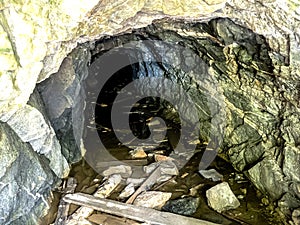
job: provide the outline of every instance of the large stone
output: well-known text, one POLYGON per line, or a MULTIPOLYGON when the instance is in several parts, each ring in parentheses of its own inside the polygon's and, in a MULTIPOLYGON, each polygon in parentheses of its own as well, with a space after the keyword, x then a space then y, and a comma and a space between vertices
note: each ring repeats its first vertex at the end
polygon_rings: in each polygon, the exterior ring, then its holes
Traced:
POLYGON ((133 203, 135 205, 140 206, 157 209, 160 210, 171 197, 173 193, 154 191, 146 191, 137 196, 137 197, 133 203))
POLYGON ((231 190, 229 185, 227 182, 223 182, 213 187, 206 191, 206 196, 208 201, 208 205, 212 208, 218 212, 220 212, 225 211, 230 209, 234 209, 240 206, 240 204, 238 200, 234 194, 231 190))
POLYGON ((0 153, 1 151, 0 163, 2 167, 0 177, 0 224, 37 224, 38 219, 45 214, 49 207, 48 203, 49 193, 51 189, 57 182, 55 177, 49 166, 46 158, 40 156, 34 151, 29 143, 23 143, 16 133, 6 124, 0 123, 0 153))
POLYGON ((249 170, 248 169, 249 176, 250 178, 257 187, 262 191, 269 194, 273 200, 278 199, 282 194, 283 193, 287 191, 287 183, 285 183, 283 174, 281 169, 275 160, 266 158, 265 159, 260 162, 259 162, 249 170))
POLYGON ((190 216, 196 212, 198 207, 199 207, 199 198, 189 197, 185 198, 170 200, 164 205, 163 210, 174 213, 182 215, 190 216))
POLYGON ((38 94, 37 92, 32 95, 31 105, 26 105, 11 116, 7 122, 10 126, 16 133, 20 137, 23 142, 28 142, 32 146, 33 150, 49 159, 49 164, 54 173, 59 177, 66 177, 69 172, 69 167, 66 160, 61 152, 61 147, 56 137, 56 135, 47 118, 44 111, 44 116, 41 112, 43 109, 43 102, 39 98, 38 94), (39 111, 36 107, 40 108, 41 111, 39 111))
POLYGON ((79 143, 76 141, 75 134, 80 129, 73 123, 76 119, 77 124, 81 124, 82 117, 76 117, 75 114, 81 115, 84 108, 84 96, 80 91, 81 81, 85 79, 87 75, 87 68, 90 58, 90 51, 85 47, 83 46, 76 49, 66 58, 64 60, 58 72, 53 75, 37 86, 45 105, 45 110, 60 142, 62 148, 62 152, 65 158, 71 163, 77 162, 82 158, 80 149, 79 148, 79 143), (73 112, 75 107, 79 112, 73 112))

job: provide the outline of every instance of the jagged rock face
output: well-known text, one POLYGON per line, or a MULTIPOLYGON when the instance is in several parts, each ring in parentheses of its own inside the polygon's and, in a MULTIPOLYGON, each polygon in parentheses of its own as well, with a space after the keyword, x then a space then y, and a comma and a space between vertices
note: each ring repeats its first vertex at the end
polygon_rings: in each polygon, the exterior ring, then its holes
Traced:
POLYGON ((167 16, 189 16, 196 18, 202 14, 206 15, 220 8, 224 5, 224 0, 219 0, 209 1, 209 4, 204 1, 197 2, 193 0, 179 2, 174 0, 166 2, 162 1, 152 1, 146 0, 134 2, 128 1, 114 1, 113 3, 94 0, 87 2, 81 0, 71 1, 65 0, 43 1, 33 1, 0 1, 0 8, 1 12, 0 21, 0 31, 1 43, 0 47, 1 57, 1 65, 0 88, 7 90, 1 93, 0 98, 1 102, 0 107, 0 118, 2 119, 9 110, 12 114, 19 107, 27 102, 34 88, 37 81, 42 81, 51 74, 57 71, 64 58, 76 47, 77 43, 95 39, 107 35, 112 35, 126 31, 130 31, 133 27, 142 27, 151 23, 154 19, 158 19, 167 16), (190 9, 190 5, 196 6, 190 9))
MULTIPOLYGON (((165 77, 183 86, 188 94, 192 96, 193 102, 197 108, 200 121, 200 131, 201 139, 207 141, 211 139, 211 132, 215 133, 224 140, 218 154, 231 162, 237 170, 245 172, 248 176, 259 189, 270 196, 272 200, 279 200, 282 196, 289 195, 281 199, 281 205, 285 207, 298 207, 300 170, 297 165, 299 160, 299 151, 297 144, 298 126, 296 120, 299 111, 296 99, 286 93, 293 93, 288 84, 290 80, 278 73, 278 65, 285 65, 285 57, 273 58, 274 53, 264 37, 256 34, 251 30, 241 26, 228 19, 214 19, 206 23, 187 23, 164 20, 142 29, 135 30, 133 34, 120 36, 100 42, 93 51, 93 54, 103 54, 108 48, 112 48, 134 41, 151 40, 155 41, 162 40, 170 44, 173 48, 164 47, 165 55, 157 56, 161 52, 154 47, 141 44, 139 54, 129 54, 131 58, 137 58, 141 62, 135 68, 136 73, 135 77, 165 77), (194 79, 193 71, 184 72, 175 69, 167 63, 147 62, 155 53, 158 58, 164 58, 165 62, 169 59, 173 60, 172 64, 194 68, 195 64, 186 64, 186 57, 172 49, 179 43, 186 48, 191 49, 199 55, 208 66, 207 70, 211 73, 218 82, 218 86, 223 92, 226 113, 221 116, 225 120, 226 126, 223 137, 218 134, 221 126, 213 127, 212 118, 219 116, 211 112, 207 105, 206 96, 200 95, 203 90, 198 83, 208 79, 205 75, 198 79, 194 79)), ((159 91, 154 81, 140 84, 141 91, 150 89, 159 91)), ((183 100, 179 105, 186 110, 185 115, 191 119, 188 105, 183 100)), ((177 117, 167 110, 164 114, 177 121, 177 117)), ((175 90, 172 85, 165 89, 175 90)), ((202 71, 197 71, 206 75, 207 71, 202 71)), ((214 96, 216 103, 219 99, 214 96)))
POLYGON ((66 58, 64 60, 58 72, 54 74, 48 79, 38 85, 38 90, 46 107, 45 108, 47 114, 62 148, 62 154, 68 161, 70 163, 76 162, 80 160, 82 156, 75 139, 74 138, 74 133, 78 128, 75 126, 74 119, 78 125, 80 123, 81 117, 74 118, 72 114, 76 113, 71 108, 75 108, 79 110, 78 114, 83 114, 81 112, 84 108, 84 94, 82 93, 81 86, 82 81, 87 77, 88 73, 87 69, 90 59, 90 53, 88 49, 83 46, 76 49, 66 58))
MULTIPOLYGON (((6 159, 0 164, 5 166, 1 179, 2 184, 12 183, 17 195, 18 185, 27 182, 35 182, 40 189, 24 193, 17 209, 25 208, 22 204, 28 200, 32 209, 36 207, 36 215, 42 215, 38 197, 30 201, 31 193, 45 195, 49 189, 43 181, 34 181, 14 172, 16 168, 10 165, 20 165, 19 171, 23 171, 31 161, 31 168, 41 174, 53 188, 55 178, 67 176, 68 170, 67 160, 72 163, 80 158, 78 151, 71 151, 75 147, 70 106, 83 105, 82 93, 78 93, 81 80, 85 78, 89 59, 88 46, 67 58, 65 57, 80 43, 89 42, 91 49, 95 39, 137 31, 146 39, 152 37, 166 41, 180 42, 197 52, 210 67, 224 92, 226 107, 226 130, 220 155, 230 160, 237 170, 244 171, 258 188, 271 196, 272 200, 279 200, 279 206, 289 214, 289 208, 299 207, 300 190, 299 147, 299 86, 300 62, 299 51, 300 47, 299 24, 300 4, 293 1, 244 1, 236 0, 228 1, 220 0, 198 1, 191 0, 179 1, 175 0, 167 1, 152 0, 136 1, 80 1, 55 0, 49 1, 0 1, 0 120, 9 124, 11 129, 5 124, 1 125, 1 134, 12 137, 1 146, 1 159, 6 159), (60 71, 55 75, 40 86, 41 97, 46 105, 45 109, 37 91, 29 99, 36 85, 58 71, 61 66, 60 71), (53 102, 47 88, 57 90, 56 95, 61 101, 51 106, 53 102), (42 132, 32 130, 28 121, 32 117, 32 127, 42 132), (142 29, 154 21, 156 25, 142 29), (220 17, 233 20, 213 20, 220 17), (21 153, 18 149, 25 149, 21 153), (65 76, 66 82, 61 77, 65 76)), ((33 221, 36 216, 28 217, 28 211, 19 213, 14 217, 0 215, 7 221, 15 220, 17 224, 33 221)), ((2 197, 0 206, 5 205, 7 212, 11 212, 12 202, 2 197)), ((5 197, 9 190, 3 186, 0 194, 5 197)), ((209 119, 203 118, 204 129, 210 125, 209 119)), ((141 68, 151 69, 151 65, 141 64, 141 68)), ((205 141, 209 136, 203 131, 202 137, 205 141)), ((127 41, 138 37, 128 35, 127 41)), ((106 50, 118 45, 113 42, 106 50)), ((180 77, 183 81, 190 82, 184 77, 180 77)), ((199 97, 198 104, 202 105, 199 97)))
MULTIPOLYGON (((8 112, 12 113, 26 103, 35 86, 36 82, 43 80, 51 74, 57 71, 61 63, 68 53, 75 47, 77 43, 96 39, 108 35, 115 35, 119 33, 128 32, 135 28, 143 27, 149 24, 154 20, 167 17, 172 18, 181 18, 191 21, 204 20, 215 17, 225 17, 234 18, 236 22, 251 29, 256 33, 265 35, 271 47, 275 53, 273 57, 284 58, 285 64, 277 66, 279 71, 285 71, 285 74, 296 71, 299 64, 299 57, 296 53, 299 45, 299 5, 291 1, 284 2, 280 1, 257 2, 245 1, 231 1, 227 3, 223 0, 197 1, 188 0, 179 2, 174 0, 166 2, 162 1, 140 1, 136 2, 126 1, 116 1, 112 3, 93 1, 86 2, 79 0, 73 2, 56 0, 48 2, 34 1, 22 2, 4 1, 0 2, 1 15, 0 19, 1 53, 1 73, 0 88, 7 90, 1 93, 0 116, 1 120, 5 120, 8 112)), ((295 81, 295 77, 291 77, 291 81, 295 81)))
POLYGON ((0 162, 2 167, 0 177, 0 202, 1 206, 0 211, 0 224, 37 224, 40 216, 46 213, 48 206, 47 200, 52 186, 57 180, 51 171, 48 165, 47 159, 38 155, 32 148, 30 144, 22 142, 22 141, 14 131, 5 123, 0 123, 0 129, 1 133, 0 144, 1 153, 0 162))

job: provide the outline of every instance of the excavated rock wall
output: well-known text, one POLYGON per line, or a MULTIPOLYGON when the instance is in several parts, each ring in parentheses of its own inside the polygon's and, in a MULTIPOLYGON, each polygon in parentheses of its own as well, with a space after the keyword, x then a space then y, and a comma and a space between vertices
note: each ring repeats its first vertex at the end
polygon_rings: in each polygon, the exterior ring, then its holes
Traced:
POLYGON ((68 135, 72 133, 70 110, 72 104, 83 104, 82 100, 77 100, 79 83, 85 77, 89 60, 89 50, 95 39, 127 33, 150 24, 156 20, 163 19, 166 21, 157 23, 157 28, 147 28, 146 32, 150 33, 162 39, 173 41, 178 38, 191 44, 206 39, 202 44, 208 47, 196 49, 213 67, 225 92, 228 124, 221 154, 232 162, 236 169, 246 172, 255 185, 270 196, 274 200, 279 200, 279 207, 288 214, 290 209, 299 207, 300 188, 299 165, 300 158, 299 141, 299 110, 300 38, 299 34, 300 4, 296 1, 255 1, 225 0, 146 1, 83 1, 54 0, 48 1, 1 1, 0 2, 0 86, 1 154, 0 161, 4 168, 1 178, 0 201, 1 209, 0 214, 1 222, 9 224, 33 223, 44 214, 46 207, 45 201, 51 188, 57 184, 57 178, 66 176, 69 170, 67 162, 79 160, 78 149, 73 151, 74 143, 73 137, 68 135), (215 18, 230 18, 233 22, 209 24, 212 30, 197 30, 197 26, 187 27, 173 20, 178 19, 192 24, 205 21, 210 21, 215 18), (59 94, 53 99, 60 99, 59 108, 54 109, 51 105, 54 101, 47 93, 47 88, 55 87, 59 94), (77 45, 89 41, 91 45, 79 50, 71 56, 66 57, 77 45), (48 84, 40 87, 41 96, 34 89, 37 83, 43 81, 54 73, 53 78, 47 79, 48 84), (169 30, 180 35, 175 38, 164 30, 169 30), (62 81, 57 87, 55 76, 62 81), (14 204, 17 198, 19 204, 14 204))
MULTIPOLYGON (((100 42, 93 51, 98 54, 105 51, 108 46, 112 49, 132 41, 151 40, 163 40, 175 46, 179 43, 186 48, 192 49, 198 55, 209 65, 208 69, 218 82, 217 88, 221 89, 225 100, 225 113, 221 117, 226 115, 225 121, 226 125, 223 136, 215 134, 224 140, 218 154, 231 162, 235 169, 246 174, 257 188, 269 196, 272 201, 278 201, 281 210, 288 214, 292 213, 289 209, 299 207, 299 150, 293 141, 297 141, 297 119, 292 122, 293 118, 284 115, 299 115, 299 110, 296 106, 292 106, 291 96, 287 100, 287 91, 293 90, 287 90, 290 80, 278 74, 276 67, 284 64, 284 57, 272 58, 274 54, 266 38, 255 33, 250 29, 243 27, 228 19, 213 19, 206 22, 190 23, 179 21, 170 21, 166 19, 157 22, 145 28, 135 30, 133 34, 125 35, 100 42), (286 138, 289 133, 295 140, 286 138)), ((140 54, 131 54, 132 58, 138 58, 141 62, 136 69, 137 77, 147 76, 152 77, 166 77, 176 83, 181 84, 192 99, 197 108, 200 121, 200 139, 210 141, 210 132, 219 132, 220 126, 213 127, 211 120, 214 116, 208 107, 200 83, 207 79, 206 71, 197 71, 205 74, 200 77, 201 81, 194 79, 194 71, 182 72, 167 64, 147 63, 153 54, 160 54, 159 50, 154 51, 154 47, 140 44, 140 54)), ((175 64, 182 68, 186 66, 193 68, 195 64, 186 64, 186 57, 180 56, 180 52, 168 50, 166 46, 163 51, 169 54, 157 57, 173 59, 175 64)), ((139 86, 140 90, 158 89, 152 81, 139 86)), ((186 108, 185 115, 192 115, 185 102, 179 102, 179 107, 186 108)), ((167 111, 168 116, 172 119, 172 113, 167 111)), ((172 90, 173 85, 166 88, 172 90)), ((197 60, 189 60, 193 63, 197 60)), ((174 115, 174 120, 178 119, 174 115)))

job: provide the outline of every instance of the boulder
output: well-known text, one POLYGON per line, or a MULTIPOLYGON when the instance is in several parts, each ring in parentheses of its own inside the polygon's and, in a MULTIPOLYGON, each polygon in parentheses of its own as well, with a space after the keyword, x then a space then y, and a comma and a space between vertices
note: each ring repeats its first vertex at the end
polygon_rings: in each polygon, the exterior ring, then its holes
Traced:
POLYGON ((51 169, 48 161, 46 157, 37 154, 29 143, 24 143, 12 129, 6 124, 0 122, 0 151, 1 155, 0 160, 1 169, 0 174, 0 224, 37 224, 39 219, 40 218, 47 213, 47 209, 49 209, 49 203, 48 201, 51 189, 57 185, 59 181, 51 169))
POLYGON ((190 216, 195 213, 197 209, 199 206, 199 199, 197 198, 192 197, 188 197, 186 198, 170 200, 164 205, 163 210, 174 213, 182 215, 190 216))
POLYGON ((208 205, 213 209, 219 213, 227 210, 234 209, 240 206, 240 204, 238 200, 230 188, 229 184, 227 182, 223 182, 206 191, 206 196, 208 201, 208 205))

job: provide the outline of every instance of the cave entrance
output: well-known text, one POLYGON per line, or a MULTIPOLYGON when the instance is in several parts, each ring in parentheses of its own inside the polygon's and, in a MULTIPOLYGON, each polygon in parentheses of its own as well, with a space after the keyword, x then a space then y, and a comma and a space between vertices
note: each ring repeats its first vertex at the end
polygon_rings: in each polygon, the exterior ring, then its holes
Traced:
POLYGON ((86 82, 87 98, 87 108, 86 112, 88 124, 86 139, 84 144, 90 156, 86 153, 85 158, 93 163, 97 156, 93 128, 97 130, 99 140, 97 144, 100 154, 99 158, 94 166, 97 168, 101 159, 105 158, 101 153, 107 156, 112 151, 125 146, 132 150, 142 147, 144 151, 163 150, 170 156, 175 157, 183 167, 193 155, 199 143, 203 145, 204 140, 209 140, 208 151, 204 152, 205 160, 201 160, 202 169, 206 169, 216 156, 222 139, 224 112, 224 101, 214 88, 216 82, 208 72, 208 68, 198 55, 187 48, 158 40, 140 40, 126 41, 121 47, 117 46, 109 51, 101 51, 94 55, 89 71, 89 75, 86 82), (213 89, 214 93, 210 93, 213 89))
POLYGON ((138 98, 138 96, 131 96, 136 92, 132 90, 128 92, 116 102, 116 98, 125 86, 137 79, 139 75, 135 73, 139 65, 137 64, 131 64, 121 69, 112 75, 99 93, 95 110, 95 120, 98 136, 104 145, 116 159, 122 160, 129 159, 130 157, 129 151, 134 149, 141 148, 148 153, 153 153, 156 151, 162 152, 168 156, 177 146, 181 132, 181 125, 179 121, 179 116, 174 107, 171 103, 158 97, 151 97, 139 98, 139 100, 132 105, 132 98, 138 98), (130 131, 126 125, 122 130, 117 130, 124 136, 131 132, 134 137, 126 141, 125 145, 119 140, 114 131, 111 119, 112 108, 114 104, 118 105, 119 102, 123 103, 116 107, 120 109, 119 113, 129 114, 128 121, 118 121, 118 123, 129 123, 130 131), (152 130, 161 132, 165 132, 166 137, 161 137, 160 133, 155 134, 147 141, 151 134, 149 127, 150 125, 152 130), (156 117, 161 118, 163 122, 157 119, 155 120, 156 117), (161 123, 166 123, 164 128, 161 123), (140 138, 140 143, 135 141, 140 138))
MULTIPOLYGON (((170 158, 178 171, 162 183, 153 186, 152 190, 167 192, 172 192, 172 199, 186 199, 188 206, 200 204, 188 215, 223 224, 266 224, 275 220, 260 202, 256 195, 257 191, 243 173, 250 166, 260 161, 264 152, 261 128, 266 136, 271 133, 270 127, 255 120, 250 113, 244 115, 240 112, 251 112, 251 100, 262 97, 245 94, 245 89, 258 84, 265 84, 274 78, 267 77, 272 73, 272 65, 268 52, 268 46, 263 38, 227 19, 217 19, 204 23, 194 23, 159 21, 148 27, 135 30, 131 33, 113 37, 107 37, 90 44, 92 57, 87 78, 83 82, 85 96, 84 119, 79 119, 76 113, 74 123, 82 123, 83 130, 75 131, 76 139, 80 139, 86 161, 96 172, 88 174, 92 178, 106 176, 114 166, 129 167, 133 170, 128 174, 125 168, 122 173, 126 178, 143 178, 146 173, 143 168, 170 158), (222 213, 217 213, 207 206, 206 190, 223 181, 228 182, 241 204, 240 208, 222 213), (210 178, 199 174, 199 169, 215 169, 223 174, 214 173, 210 178), (188 196, 197 199, 197 204, 190 202, 188 196), (252 127, 257 122, 261 127, 252 127)), ((75 165, 71 176, 79 176, 75 171, 81 171, 86 174, 80 165, 75 165)), ((126 202, 118 197, 120 192, 116 191, 111 198, 126 202)), ((120 189, 125 187, 124 182, 120 189)))

